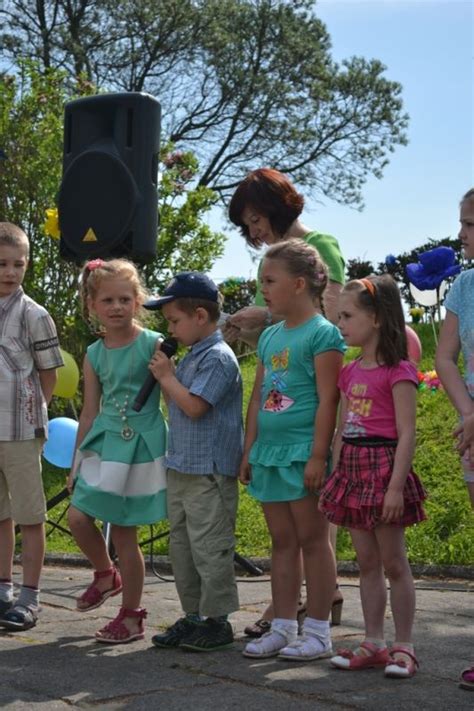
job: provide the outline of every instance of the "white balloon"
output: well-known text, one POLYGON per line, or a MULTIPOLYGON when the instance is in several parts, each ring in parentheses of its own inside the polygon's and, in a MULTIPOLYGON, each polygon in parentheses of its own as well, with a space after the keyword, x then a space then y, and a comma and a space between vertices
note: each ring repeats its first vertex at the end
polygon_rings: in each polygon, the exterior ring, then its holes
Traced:
MULTIPOLYGON (((428 290, 421 290, 416 287, 410 282, 409 287, 412 296, 417 303, 423 306, 428 307, 437 305, 437 293, 436 289, 428 290)), ((447 284, 444 280, 440 285, 439 290, 439 297, 440 303, 444 296, 446 290, 447 284)))

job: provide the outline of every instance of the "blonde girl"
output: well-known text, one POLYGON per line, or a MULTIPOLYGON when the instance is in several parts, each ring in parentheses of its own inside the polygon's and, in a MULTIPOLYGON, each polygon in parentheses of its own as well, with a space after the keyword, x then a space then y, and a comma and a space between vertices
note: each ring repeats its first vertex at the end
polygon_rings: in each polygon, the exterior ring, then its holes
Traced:
MULTIPOLYGON (((457 277, 444 302, 446 313, 440 336, 436 357, 436 369, 447 394, 460 417, 461 423, 454 434, 458 437, 458 450, 461 456, 464 475, 472 506, 474 507, 474 337, 474 319, 472 305, 474 290, 474 270, 468 269, 457 277), (465 370, 463 377, 458 367, 458 359, 462 350, 465 370)), ((459 236, 466 259, 474 259, 474 187, 463 196, 460 206, 460 229, 459 236)), ((474 691, 474 664, 461 673, 460 687, 464 689, 474 691)))
POLYGON ((101 337, 88 347, 84 362, 84 402, 80 418, 77 439, 78 451, 69 481, 73 493, 69 516, 71 530, 79 546, 94 568, 94 580, 77 601, 77 609, 82 612, 96 609, 110 597, 122 593, 122 605, 116 618, 95 634, 96 641, 106 643, 123 643, 143 638, 146 612, 141 606, 144 577, 144 563, 137 539, 137 526, 154 522, 166 516, 164 458, 166 443, 166 430, 159 404, 160 394, 158 384, 139 414, 132 410, 133 401, 148 373, 148 364, 156 348, 159 334, 143 328, 138 321, 139 311, 147 296, 134 265, 125 259, 103 260, 97 259, 86 263, 82 273, 82 296, 84 311, 99 324, 101 337), (110 523, 112 540, 118 555, 120 571, 114 566, 101 533, 95 524, 95 519, 110 523))
POLYGON ((326 475, 330 445, 334 430, 338 400, 337 380, 342 363, 344 344, 337 327, 326 320, 321 311, 321 299, 328 280, 327 269, 315 248, 300 240, 287 240, 270 247, 264 258, 261 275, 262 294, 267 308, 279 322, 264 331, 259 340, 256 377, 247 416, 247 424, 240 478, 255 498, 261 502, 272 540, 272 596, 275 616, 268 633, 246 645, 243 655, 258 658, 275 656, 298 661, 316 659, 332 654, 328 619, 336 583, 335 558, 329 542, 327 521, 317 508, 317 495, 326 475), (308 601, 302 636, 298 637, 297 611, 300 583, 300 551, 303 557, 308 601))

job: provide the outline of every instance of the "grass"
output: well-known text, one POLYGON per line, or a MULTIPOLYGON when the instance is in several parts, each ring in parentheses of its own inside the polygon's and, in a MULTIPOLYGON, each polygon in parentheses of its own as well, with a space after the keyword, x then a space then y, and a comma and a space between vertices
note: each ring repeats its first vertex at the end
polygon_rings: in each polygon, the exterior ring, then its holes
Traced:
MULTIPOLYGON (((407 529, 407 542, 409 557, 412 563, 437 564, 472 564, 474 560, 474 521, 461 471, 459 458, 453 448, 452 431, 458 419, 444 392, 424 390, 418 392, 417 417, 417 445, 414 466, 430 496, 425 504, 429 520, 407 529)), ((241 487, 237 526, 237 551, 247 557, 267 557, 270 551, 270 541, 260 505, 241 487)), ((423 346, 423 353, 419 370, 433 370, 435 346, 431 325, 422 324, 416 327, 423 346)), ((45 463, 44 476, 48 499, 62 490, 65 482, 65 473, 45 463)), ((77 548, 70 537, 56 531, 48 536, 47 546, 48 552, 77 552, 77 548)), ((256 358, 250 356, 240 361, 244 384, 244 407, 246 407, 252 389, 256 358)), ((340 529, 338 537, 338 560, 351 560, 355 558, 347 531, 340 529)), ((165 536, 154 544, 154 554, 166 554, 168 542, 165 536)), ((66 502, 55 507, 51 517, 54 521, 66 506, 66 502)), ((154 526, 154 533, 167 531, 167 526, 165 522, 154 526)), ((142 541, 149 537, 149 529, 144 527, 140 532, 142 541)), ((345 356, 349 359, 354 358, 355 352, 350 352, 345 356)))

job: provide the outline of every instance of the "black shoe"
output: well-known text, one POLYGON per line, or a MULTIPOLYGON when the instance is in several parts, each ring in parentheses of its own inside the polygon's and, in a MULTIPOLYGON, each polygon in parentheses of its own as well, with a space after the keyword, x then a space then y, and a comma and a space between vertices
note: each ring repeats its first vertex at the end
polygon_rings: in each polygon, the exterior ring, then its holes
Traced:
POLYGON ((180 648, 190 651, 201 651, 208 652, 227 648, 232 646, 234 639, 232 627, 229 622, 220 622, 208 617, 208 619, 196 626, 192 634, 179 644, 180 648))
POLYGON ((0 600, 0 619, 2 619, 7 611, 10 610, 13 605, 13 601, 8 601, 0 600))
POLYGON ((23 631, 28 630, 35 626, 38 618, 36 611, 28 607, 16 603, 0 619, 0 627, 14 631, 23 631))
POLYGON ((193 633, 195 629, 200 623, 187 617, 184 617, 179 619, 163 633, 154 635, 151 640, 154 646, 161 648, 177 648, 180 644, 183 641, 193 633))

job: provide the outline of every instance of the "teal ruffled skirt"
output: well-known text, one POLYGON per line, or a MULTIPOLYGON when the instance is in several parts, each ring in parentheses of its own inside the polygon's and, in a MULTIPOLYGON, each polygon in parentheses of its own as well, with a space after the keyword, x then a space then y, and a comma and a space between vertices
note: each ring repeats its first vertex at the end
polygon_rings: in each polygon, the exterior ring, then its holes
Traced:
MULTIPOLYGON (((252 447, 249 458, 249 462, 251 466, 251 480, 247 491, 259 501, 268 503, 294 501, 308 496, 312 493, 304 485, 304 469, 311 455, 313 444, 312 440, 307 442, 285 445, 268 444, 257 441, 252 447)), ((328 462, 326 476, 329 475, 330 467, 328 462)))

